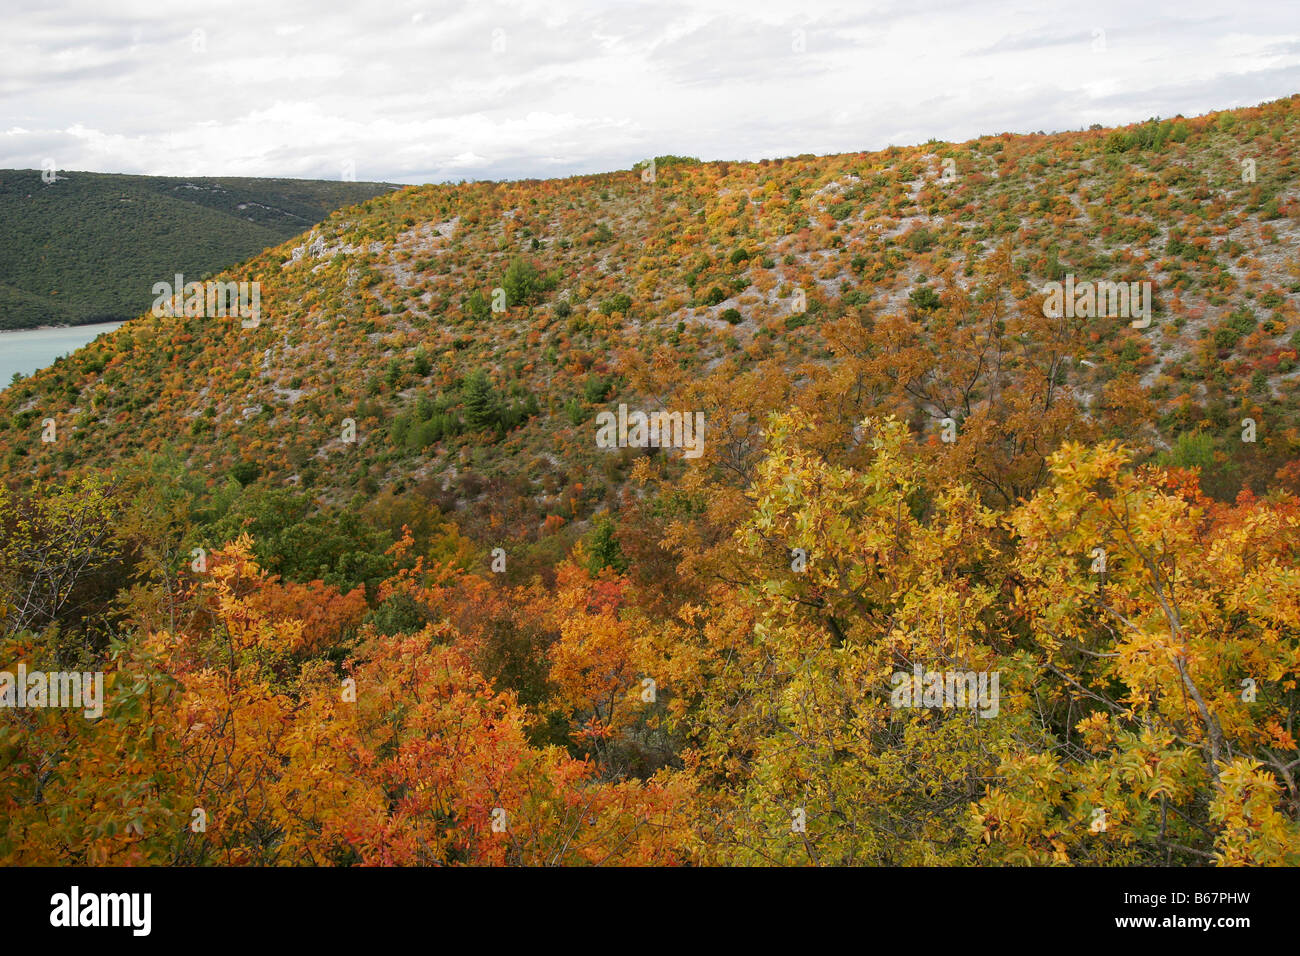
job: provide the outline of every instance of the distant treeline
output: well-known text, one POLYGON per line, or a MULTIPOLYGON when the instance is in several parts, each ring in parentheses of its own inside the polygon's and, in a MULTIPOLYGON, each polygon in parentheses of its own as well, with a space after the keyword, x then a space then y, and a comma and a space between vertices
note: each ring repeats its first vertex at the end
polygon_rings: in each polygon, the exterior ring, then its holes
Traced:
POLYGON ((0 170, 0 330, 63 324, 75 325, 132 318, 150 308, 152 284, 180 272, 195 280, 220 271, 310 228, 336 209, 397 189, 389 184, 253 178, 176 178, 58 171, 57 178, 47 183, 39 170, 0 170))

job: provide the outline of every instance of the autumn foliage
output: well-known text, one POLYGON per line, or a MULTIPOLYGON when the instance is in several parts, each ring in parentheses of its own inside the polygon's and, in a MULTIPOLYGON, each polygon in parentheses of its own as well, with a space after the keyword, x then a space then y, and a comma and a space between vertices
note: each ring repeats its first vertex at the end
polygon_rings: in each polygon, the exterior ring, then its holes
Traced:
POLYGON ((0 708, 0 864, 475 865, 1300 865, 1300 765, 1295 722, 1300 662, 1300 434, 1296 426, 1300 208, 1283 194, 1300 134, 1300 97, 1216 118, 748 164, 663 163, 653 190, 631 172, 570 180, 415 188, 336 214, 316 236, 269 251, 244 267, 265 280, 266 322, 252 333, 145 318, 0 395, 0 666, 104 672, 104 716, 57 708, 0 708), (1067 269, 1158 281, 1158 323, 1047 317, 1041 285, 1067 269), (595 445, 593 413, 623 401, 704 414, 703 454, 595 445), (998 676, 989 707, 896 699, 899 676, 933 672, 998 676), (1259 155, 1260 183, 1245 184, 1225 154, 1259 155), (32 440, 46 412, 59 420, 63 445, 32 440), (488 304, 497 281, 517 296, 503 314, 488 304))

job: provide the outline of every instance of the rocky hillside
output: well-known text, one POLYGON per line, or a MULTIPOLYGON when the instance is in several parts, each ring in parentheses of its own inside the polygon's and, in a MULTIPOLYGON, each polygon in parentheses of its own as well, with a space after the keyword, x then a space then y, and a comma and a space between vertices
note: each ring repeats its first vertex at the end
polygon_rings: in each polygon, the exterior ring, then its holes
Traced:
POLYGON ((643 450, 597 448, 595 414, 618 407, 703 410, 708 422, 706 463, 724 470, 748 453, 751 426, 771 407, 802 403, 845 429, 872 409, 901 413, 916 432, 980 434, 966 454, 996 456, 977 469, 992 500, 1011 501, 1034 486, 1045 452, 1065 437, 1123 436, 1139 453, 1202 466, 1206 489, 1223 496, 1268 483, 1297 456, 1297 347, 1300 343, 1299 96, 1257 108, 1054 135, 1007 135, 851 154, 738 164, 664 156, 639 169, 559 180, 411 187, 334 212, 321 226, 254 257, 224 277, 261 283, 261 323, 253 329, 232 318, 144 316, 0 396, 0 455, 10 481, 22 482, 168 449, 190 474, 305 492, 319 504, 342 506, 357 494, 409 493, 494 534, 537 540, 549 527, 607 507, 643 450), (1152 317, 1043 313, 1051 283, 1130 283, 1149 284, 1152 317), (57 422, 57 441, 41 442, 43 421, 57 422), (1243 440, 1245 418, 1255 422, 1255 441, 1243 440))

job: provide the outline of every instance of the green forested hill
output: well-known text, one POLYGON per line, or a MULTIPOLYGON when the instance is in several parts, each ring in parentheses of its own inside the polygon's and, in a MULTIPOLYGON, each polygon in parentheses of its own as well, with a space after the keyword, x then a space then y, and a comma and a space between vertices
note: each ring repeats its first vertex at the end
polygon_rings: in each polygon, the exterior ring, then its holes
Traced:
POLYGON ((384 184, 280 179, 155 177, 59 171, 57 180, 46 183, 40 170, 0 170, 0 329, 25 328, 48 324, 77 324, 130 318, 149 308, 151 284, 180 272, 197 279, 230 266, 313 225, 338 208, 368 199, 394 188, 384 184))

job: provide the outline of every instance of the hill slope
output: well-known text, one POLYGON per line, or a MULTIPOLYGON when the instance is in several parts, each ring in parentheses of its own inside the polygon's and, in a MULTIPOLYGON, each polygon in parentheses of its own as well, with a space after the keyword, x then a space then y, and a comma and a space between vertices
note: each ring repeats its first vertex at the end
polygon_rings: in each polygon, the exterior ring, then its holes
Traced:
MULTIPOLYGON (((596 449, 592 417, 598 409, 649 398, 717 414, 777 406, 798 392, 810 400, 835 381, 845 421, 876 406, 903 413, 918 431, 980 411, 998 418, 1032 369, 1083 417, 1068 427, 1121 436, 1154 453, 1174 446, 1183 432, 1210 433, 1225 495, 1296 458, 1297 307, 1300 279, 1296 250, 1299 98, 1259 108, 1109 131, 990 137, 965 143, 746 164, 661 159, 652 184, 635 171, 554 181, 413 187, 334 213, 317 231, 270 249, 227 275, 262 282, 262 326, 249 330, 230 320, 143 318, 0 396, 0 455, 13 476, 110 461, 171 442, 188 465, 218 477, 242 462, 254 463, 264 482, 307 489, 330 500, 438 479, 427 491, 449 509, 480 499, 485 481, 504 482, 534 530, 577 483, 585 514, 623 481, 634 455, 596 449), (1068 273, 1079 280, 1150 281, 1156 314, 1148 329, 1115 317, 1048 322, 1042 316, 1045 284, 1068 273), (486 374, 502 406, 481 421, 466 421, 465 384, 478 370, 486 374), (771 395, 748 408, 734 385, 759 366, 771 395), (1235 436, 1248 412, 1259 422, 1259 441, 1247 448, 1235 436), (55 446, 34 441, 47 416, 66 429, 55 446), (357 422, 356 444, 340 439, 347 418, 357 422), (495 288, 506 290, 507 311, 491 310, 495 288), (1242 160, 1255 163, 1255 182, 1243 182, 1242 160), (708 398, 699 390, 710 382, 727 386, 708 398)), ((1006 498, 1033 479, 988 473, 988 483, 1006 498)))
POLYGON ((1300 864, 1295 714, 1300 705, 1299 176, 1300 96, 1261 107, 1127 127, 747 164, 659 157, 652 168, 555 181, 410 188, 355 205, 226 273, 261 286, 261 319, 143 316, 0 394, 0 660, 101 669, 111 694, 102 719, 0 708, 0 863, 1043 865, 1300 864), (611 446, 599 414, 667 411, 703 421, 702 447, 611 446))
POLYGON ((336 209, 395 188, 384 184, 249 178, 176 178, 59 171, 56 180, 46 183, 38 170, 0 170, 0 329, 124 320, 150 307, 152 283, 178 271, 194 279, 217 272, 308 228, 336 209))

